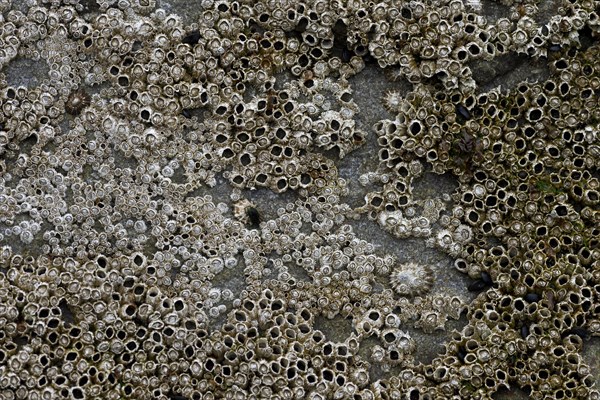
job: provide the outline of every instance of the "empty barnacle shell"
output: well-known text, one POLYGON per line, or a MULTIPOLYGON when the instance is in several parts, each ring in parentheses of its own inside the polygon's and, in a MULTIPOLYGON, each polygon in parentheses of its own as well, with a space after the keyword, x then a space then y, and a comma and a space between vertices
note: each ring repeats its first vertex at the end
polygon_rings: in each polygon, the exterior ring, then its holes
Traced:
POLYGON ((434 276, 433 272, 429 266, 412 262, 401 264, 392 270, 390 277, 390 282, 394 290, 399 294, 403 296, 418 296, 428 292, 433 284, 434 280, 434 276))

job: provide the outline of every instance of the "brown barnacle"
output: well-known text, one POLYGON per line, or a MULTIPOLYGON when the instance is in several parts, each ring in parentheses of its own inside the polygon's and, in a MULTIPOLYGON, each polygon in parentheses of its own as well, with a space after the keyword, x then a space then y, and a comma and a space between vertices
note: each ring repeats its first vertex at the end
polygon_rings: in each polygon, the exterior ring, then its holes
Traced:
POLYGON ((74 116, 79 114, 84 108, 90 105, 90 101, 91 99, 89 95, 86 91, 82 89, 78 89, 78 90, 71 92, 65 104, 65 110, 70 114, 74 116))
POLYGON ((470 153, 475 150, 479 141, 476 137, 467 132, 463 132, 463 135, 455 143, 455 148, 459 151, 465 153, 470 153))
POLYGON ((546 291, 545 293, 545 297, 546 303, 548 307, 551 311, 553 311, 555 306, 555 296, 553 291, 546 291))
POLYGON ((477 137, 467 132, 463 131, 462 136, 453 142, 453 148, 455 155, 454 163, 457 168, 467 171, 471 171, 473 162, 479 162, 483 160, 483 142, 477 137))

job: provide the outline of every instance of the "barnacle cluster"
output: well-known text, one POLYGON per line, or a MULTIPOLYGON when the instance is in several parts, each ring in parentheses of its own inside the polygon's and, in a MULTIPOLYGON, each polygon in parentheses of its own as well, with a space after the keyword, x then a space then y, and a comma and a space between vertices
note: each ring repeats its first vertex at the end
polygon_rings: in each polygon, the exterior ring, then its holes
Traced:
POLYGON ((558 0, 542 10, 536 1, 500 2, 505 15, 492 15, 480 1, 440 0, 337 1, 333 0, 202 0, 191 24, 157 6, 155 0, 0 0, 0 397, 10 399, 219 399, 343 399, 488 399, 500 390, 519 387, 533 398, 600 399, 590 367, 580 353, 592 336, 600 336, 600 13, 598 0, 558 0), (401 260, 354 224, 363 219, 397 241, 420 240, 428 250, 446 253, 466 279, 458 294, 444 283, 451 272, 421 260, 401 260), (369 129, 361 127, 360 90, 351 83, 366 67, 385 70, 389 88, 370 104, 388 112, 369 129), (542 78, 495 87, 476 73, 506 59, 543 65, 542 78), (371 141, 376 169, 350 177, 364 187, 364 205, 348 205, 349 182, 340 175, 339 164, 371 141), (417 361, 418 336, 446 330, 449 317, 465 324, 446 341, 442 353, 426 364, 417 361), (416 188, 432 173, 457 180, 454 193, 422 193, 416 188), (324 328, 324 319, 352 325, 346 335, 324 328))

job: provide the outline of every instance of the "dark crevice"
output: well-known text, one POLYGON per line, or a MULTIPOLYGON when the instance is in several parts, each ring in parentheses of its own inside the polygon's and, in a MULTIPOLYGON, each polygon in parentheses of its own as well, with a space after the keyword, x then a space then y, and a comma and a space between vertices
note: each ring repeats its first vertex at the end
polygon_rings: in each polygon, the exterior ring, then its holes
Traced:
POLYGON ((492 400, 524 400, 529 399, 528 394, 524 391, 512 385, 513 387, 511 389, 503 388, 499 389, 497 392, 492 395, 492 400))
POLYGON ((521 76, 528 75, 528 81, 540 81, 548 79, 551 75, 545 59, 533 59, 527 55, 511 53, 497 57, 490 61, 478 60, 469 63, 468 65, 472 72, 473 78, 479 87, 479 92, 483 93, 501 85, 503 91, 513 90, 522 80, 521 76), (527 70, 527 74, 523 73, 527 70))
POLYGON ((578 34, 580 45, 578 49, 580 52, 584 52, 590 47, 598 42, 598 37, 594 38, 593 33, 590 27, 586 25, 586 26, 579 30, 578 34))
POLYGON ((59 306, 61 310, 62 319, 67 327, 76 322, 76 319, 74 315, 70 309, 66 300, 65 301, 64 299, 60 301, 59 306))

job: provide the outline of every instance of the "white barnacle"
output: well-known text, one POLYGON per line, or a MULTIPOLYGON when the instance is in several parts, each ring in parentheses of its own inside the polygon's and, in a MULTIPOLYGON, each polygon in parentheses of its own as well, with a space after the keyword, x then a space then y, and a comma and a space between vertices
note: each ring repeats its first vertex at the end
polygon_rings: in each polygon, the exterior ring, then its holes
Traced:
POLYGON ((398 222, 403 220, 403 215, 401 211, 399 210, 395 210, 397 211, 390 212, 386 211, 382 211, 379 215, 379 224, 383 227, 387 227, 396 225, 398 222))
POLYGON ((399 294, 403 296, 416 296, 421 295, 429 291, 434 281, 434 276, 433 272, 429 266, 412 262, 401 264, 392 270, 390 277, 390 282, 394 290, 399 294))
POLYGON ((393 90, 388 90, 384 95, 382 100, 383 104, 387 111, 391 113, 395 113, 399 112, 401 106, 403 101, 403 98, 399 91, 393 90))

